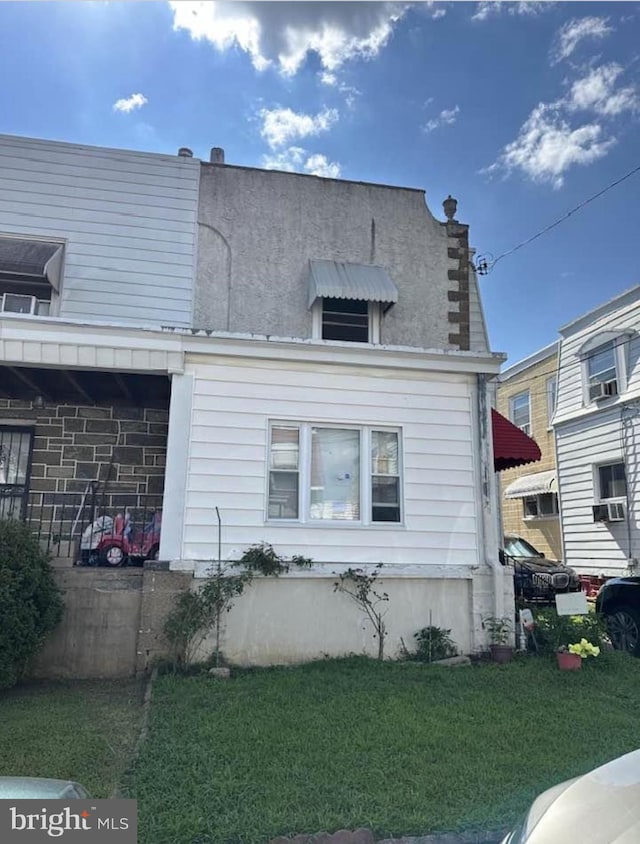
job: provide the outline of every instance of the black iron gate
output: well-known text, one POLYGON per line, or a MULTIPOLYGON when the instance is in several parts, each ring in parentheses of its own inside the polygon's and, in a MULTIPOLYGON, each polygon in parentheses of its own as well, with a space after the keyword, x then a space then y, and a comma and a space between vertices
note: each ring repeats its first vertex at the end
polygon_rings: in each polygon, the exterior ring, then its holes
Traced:
POLYGON ((0 426, 0 518, 10 518, 25 519, 28 502, 34 432, 32 428, 13 426, 0 426))

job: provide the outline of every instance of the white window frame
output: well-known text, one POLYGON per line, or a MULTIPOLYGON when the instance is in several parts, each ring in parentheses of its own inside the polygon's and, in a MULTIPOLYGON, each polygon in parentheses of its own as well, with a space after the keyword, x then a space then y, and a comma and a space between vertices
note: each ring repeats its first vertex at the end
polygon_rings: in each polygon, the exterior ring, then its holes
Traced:
POLYGON ((404 527, 404 466, 403 431, 401 427, 375 424, 362 425, 328 422, 270 419, 268 425, 267 434, 265 472, 266 477, 265 494, 264 521, 271 525, 303 525, 307 527, 349 529, 354 528, 395 529, 404 527), (359 520, 343 519, 319 519, 310 517, 311 493, 311 433, 313 428, 340 429, 360 432, 360 495, 359 508, 360 516, 359 520), (298 518, 277 518, 269 516, 269 489, 271 433, 273 427, 298 428, 299 433, 298 492, 298 518), (371 449, 373 431, 397 433, 398 441, 399 494, 399 521, 373 521, 372 516, 372 472, 371 449))
POLYGON ((610 339, 581 354, 583 393, 583 405, 588 406, 595 406, 616 401, 626 388, 626 366, 624 350, 626 344, 616 339, 610 339), (615 395, 598 399, 589 397, 590 387, 600 379, 590 376, 589 369, 589 361, 598 353, 602 351, 608 346, 612 346, 614 358, 615 378, 617 385, 617 391, 615 395))
POLYGON ((557 519, 559 514, 559 506, 557 493, 550 492, 546 493, 524 496, 522 500, 523 508, 523 521, 539 521, 551 519, 557 519), (551 495, 555 505, 552 513, 540 513, 540 500, 543 495, 551 495), (526 501, 532 498, 536 499, 537 514, 526 514, 526 501))
POLYGON ((626 502, 628 490, 627 468, 622 457, 612 459, 594 464, 593 469, 595 497, 595 504, 605 504, 609 502, 626 502), (622 465, 625 472, 625 494, 618 496, 614 496, 609 498, 603 497, 599 471, 603 468, 616 465, 622 465))
POLYGON ((557 404, 557 395, 558 381, 557 374, 547 378, 546 384, 547 404, 548 427, 551 428, 553 416, 555 412, 557 404))
MULTIPOLYGON (((368 341, 369 344, 380 345, 381 339, 382 305, 378 302, 368 302, 368 309, 369 322, 368 341)), ((323 298, 318 298, 314 303, 311 310, 312 316, 312 338, 318 340, 325 342, 354 342, 354 345, 363 346, 367 344, 363 343, 357 343, 354 341, 341 341, 323 340, 322 336, 323 298)))
POLYGON ((509 415, 510 421, 526 434, 531 437, 532 426, 531 428, 531 399, 530 390, 526 389, 509 397, 509 415), (526 395, 528 407, 528 422, 524 425, 518 425, 514 419, 514 408, 516 400, 526 395))

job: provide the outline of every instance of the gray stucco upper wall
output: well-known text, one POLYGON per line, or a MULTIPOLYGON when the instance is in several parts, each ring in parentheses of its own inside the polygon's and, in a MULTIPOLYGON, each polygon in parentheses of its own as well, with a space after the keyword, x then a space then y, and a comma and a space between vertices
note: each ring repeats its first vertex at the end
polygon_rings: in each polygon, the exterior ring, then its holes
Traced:
POLYGON ((449 280, 449 272, 461 266, 451 255, 452 238, 447 226, 434 218, 426 206, 423 191, 223 165, 202 165, 198 222, 198 259, 194 305, 194 327, 208 329, 307 338, 312 334, 312 316, 307 303, 309 259, 321 259, 380 265, 386 269, 400 291, 398 302, 383 318, 381 342, 427 348, 453 348, 451 311, 463 310, 449 291, 458 289, 458 283, 449 280))

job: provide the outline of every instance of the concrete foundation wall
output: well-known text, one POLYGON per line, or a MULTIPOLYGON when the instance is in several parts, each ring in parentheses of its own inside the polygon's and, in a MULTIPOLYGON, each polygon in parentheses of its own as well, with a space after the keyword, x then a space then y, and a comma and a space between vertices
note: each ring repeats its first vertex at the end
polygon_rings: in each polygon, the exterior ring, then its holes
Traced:
MULTIPOLYGON (((377 641, 365 616, 348 596, 333 591, 334 578, 283 578, 256 578, 226 618, 223 639, 223 654, 231 663, 245 665, 292 664, 316 659, 354 654, 377 655, 377 641)), ((384 653, 389 659, 400 655, 402 638, 409 650, 415 645, 414 633, 430 624, 448 629, 461 652, 468 653, 474 649, 472 620, 471 579, 436 579, 391 578, 381 581, 381 589, 389 594, 385 619, 388 630, 384 653)), ((214 642, 212 635, 204 643, 199 656, 204 659, 212 653, 214 642)))
POLYGON ((62 621, 49 637, 33 668, 32 675, 38 678, 102 678, 131 676, 136 672, 138 635, 142 597, 143 569, 103 570, 75 568, 56 570, 55 577, 64 592, 65 611, 62 621))

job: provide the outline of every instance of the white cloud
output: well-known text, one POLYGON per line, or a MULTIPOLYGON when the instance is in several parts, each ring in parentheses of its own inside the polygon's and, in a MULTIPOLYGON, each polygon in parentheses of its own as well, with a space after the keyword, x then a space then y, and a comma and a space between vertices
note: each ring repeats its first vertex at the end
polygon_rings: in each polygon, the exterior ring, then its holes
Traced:
POLYGON ((313 154, 306 161, 304 167, 306 172, 314 175, 331 178, 339 178, 341 171, 340 165, 336 162, 330 162, 324 154, 313 154))
POLYGON ((290 3, 237 0, 230 2, 169 0, 174 16, 174 29, 186 29, 194 39, 206 39, 222 52, 236 46, 249 55, 255 68, 260 71, 275 64, 283 75, 294 75, 305 61, 310 52, 317 53, 324 69, 333 72, 349 59, 375 57, 389 40, 395 25, 405 14, 408 4, 392 2, 367 3, 357 2, 302 2, 290 3))
POLYGON ((434 19, 438 19, 444 17, 446 14, 446 10, 443 8, 435 8, 430 16, 434 19))
POLYGON ((556 35, 550 53, 552 63, 557 63, 570 57, 582 40, 589 39, 602 39, 614 30, 608 23, 608 19, 594 16, 588 16, 583 18, 574 18, 566 22, 560 29, 556 35))
POLYGON ((135 93, 126 98, 118 99, 113 105, 113 110, 125 113, 129 113, 134 110, 138 109, 145 105, 148 101, 146 97, 141 93, 135 93))
POLYGON ((443 109, 438 116, 427 121, 422 128, 425 133, 429 133, 445 125, 451 125, 455 123, 460 110, 459 106, 457 105, 451 109, 443 109))
POLYGON ((574 82, 568 96, 568 105, 571 110, 592 110, 601 116, 614 116, 626 111, 633 111, 637 109, 639 104, 637 90, 632 86, 615 89, 617 78, 623 73, 623 69, 618 63, 609 63, 590 70, 585 77, 574 82))
POLYGON ((596 123, 589 123, 573 129, 561 115, 561 103, 541 104, 535 107, 522 127, 517 138, 506 146, 497 161, 485 171, 491 173, 501 169, 508 174, 514 171, 520 171, 534 181, 551 183, 555 189, 563 185, 563 174, 573 165, 587 165, 604 156, 615 143, 615 138, 604 138, 602 126, 596 123))
POLYGON ((337 110, 326 108, 314 116, 302 113, 298 113, 289 108, 277 108, 273 109, 260 109, 259 116, 262 120, 261 135, 272 149, 282 146, 294 140, 317 135, 328 130, 337 122, 339 115, 337 110))
POLYGON ((499 14, 505 11, 511 15, 534 16, 539 14, 555 5, 554 0, 537 0, 537 2, 530 0, 516 0, 516 2, 504 2, 504 0, 482 0, 477 4, 475 13, 472 15, 472 19, 481 21, 486 19, 493 15, 499 14))
POLYGON ((340 178, 341 168, 338 162, 330 162, 324 154, 315 153, 311 154, 301 147, 291 146, 285 150, 269 155, 263 156, 262 165, 267 169, 283 170, 290 172, 298 172, 330 178, 340 178))

